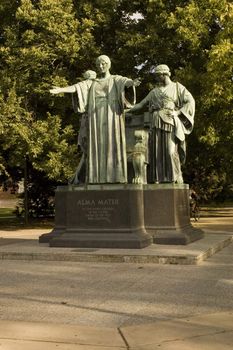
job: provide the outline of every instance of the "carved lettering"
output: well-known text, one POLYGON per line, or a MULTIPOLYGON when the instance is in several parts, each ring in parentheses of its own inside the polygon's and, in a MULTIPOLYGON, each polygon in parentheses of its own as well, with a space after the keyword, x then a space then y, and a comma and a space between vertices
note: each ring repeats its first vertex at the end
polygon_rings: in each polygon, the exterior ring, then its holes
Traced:
POLYGON ((101 205, 117 205, 119 204, 118 199, 106 199, 104 200, 98 200, 98 204, 101 205))
POLYGON ((110 199, 100 199, 97 201, 96 201, 93 199, 81 199, 77 201, 77 205, 86 206, 93 206, 98 205, 103 206, 114 205, 118 205, 119 203, 118 199, 114 199, 108 198, 110 199))
POLYGON ((95 206, 96 202, 95 204, 95 200, 81 199, 83 200, 78 200, 77 203, 79 205, 86 206, 88 205, 95 206))

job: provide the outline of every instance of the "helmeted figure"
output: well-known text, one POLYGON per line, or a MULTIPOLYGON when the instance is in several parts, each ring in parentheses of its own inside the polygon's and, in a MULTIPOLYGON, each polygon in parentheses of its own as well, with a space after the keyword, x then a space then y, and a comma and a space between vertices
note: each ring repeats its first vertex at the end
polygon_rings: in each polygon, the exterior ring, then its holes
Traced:
POLYGON ((186 154, 185 140, 185 136, 191 133, 193 128, 195 108, 195 102, 190 92, 181 84, 170 80, 170 71, 167 65, 162 64, 155 67, 155 73, 157 84, 142 101, 129 110, 130 113, 141 109, 146 106, 150 114, 149 119, 150 132, 149 141, 149 171, 148 178, 150 183, 183 183, 183 179, 181 169, 181 164, 184 163, 186 154))

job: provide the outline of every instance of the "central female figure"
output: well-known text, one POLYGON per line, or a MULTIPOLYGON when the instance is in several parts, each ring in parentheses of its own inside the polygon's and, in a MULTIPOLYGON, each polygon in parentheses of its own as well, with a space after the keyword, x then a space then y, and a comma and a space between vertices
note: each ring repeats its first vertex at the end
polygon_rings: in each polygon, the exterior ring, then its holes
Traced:
POLYGON ((111 62, 108 56, 102 55, 96 59, 97 74, 97 78, 92 80, 88 80, 75 84, 75 87, 78 99, 78 111, 82 113, 87 113, 88 120, 87 133, 87 183, 127 183, 127 164, 126 151, 125 128, 124 116, 125 96, 125 88, 136 86, 140 83, 137 79, 133 80, 128 78, 117 75, 110 75, 111 62))

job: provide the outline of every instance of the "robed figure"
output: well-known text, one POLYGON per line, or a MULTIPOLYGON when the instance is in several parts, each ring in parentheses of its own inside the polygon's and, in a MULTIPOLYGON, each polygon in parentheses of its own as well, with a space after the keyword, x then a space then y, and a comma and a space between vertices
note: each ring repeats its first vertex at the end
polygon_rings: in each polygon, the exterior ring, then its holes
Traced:
POLYGON ((125 89, 139 85, 139 81, 116 75, 110 75, 110 71, 111 62, 108 56, 102 55, 96 59, 97 74, 97 78, 93 79, 88 79, 66 88, 56 88, 50 91, 53 93, 64 92, 71 92, 76 94, 77 100, 77 111, 80 113, 86 113, 87 117, 87 157, 86 182, 90 184, 119 183, 127 183, 127 168, 126 147, 125 132, 124 109, 126 103, 125 94, 125 89))

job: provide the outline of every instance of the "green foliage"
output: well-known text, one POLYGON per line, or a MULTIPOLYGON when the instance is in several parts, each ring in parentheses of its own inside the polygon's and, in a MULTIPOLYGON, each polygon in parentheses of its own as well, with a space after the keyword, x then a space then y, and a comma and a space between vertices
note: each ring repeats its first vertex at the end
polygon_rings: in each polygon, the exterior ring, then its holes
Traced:
MULTIPOLYGON (((26 155, 35 169, 44 170, 48 177, 64 182, 73 172, 78 159, 75 145, 78 132, 72 126, 70 122, 71 116, 67 120, 62 120, 66 113, 66 108, 60 100, 55 106, 53 98, 49 94, 49 89, 54 84, 68 84, 67 79, 71 76, 70 69, 79 60, 85 59, 80 52, 85 50, 92 38, 90 31, 93 25, 92 21, 80 21, 76 18, 72 0, 45 0, 37 1, 23 0, 14 4, 15 13, 5 23, 1 29, 3 33, 3 43, 0 48, 1 66, 0 78, 1 86, 0 104, 2 119, 0 125, 0 130, 4 136, 1 149, 8 158, 4 160, 2 155, 1 168, 7 172, 9 167, 23 166, 26 155)), ((2 3, 0 10, 5 14, 13 6, 8 0, 2 3)))
POLYGON ((208 198, 216 198, 232 184, 233 162, 232 158, 233 136, 232 98, 233 6, 230 0, 140 0, 134 1, 118 0, 1 0, 0 13, 2 20, 0 24, 0 108, 1 112, 0 129, 0 172, 11 173, 13 168, 22 169, 26 155, 33 168, 44 172, 46 177, 58 181, 65 181, 73 172, 78 160, 76 148, 77 133, 79 125, 78 116, 73 113, 69 96, 51 96, 48 91, 52 85, 63 86, 72 84, 81 78, 83 72, 87 69, 93 69, 96 56, 103 53, 109 55, 112 60, 112 72, 134 78, 138 76, 142 79, 142 85, 137 89, 138 99, 142 99, 154 84, 153 68, 156 64, 165 63, 171 68, 173 79, 179 81, 187 87, 195 97, 196 103, 195 129, 188 139, 188 156, 186 166, 184 170, 187 181, 195 183, 208 198))
MULTIPOLYGON (((29 174, 28 179, 28 192, 29 196, 28 201, 28 213, 30 218, 54 217, 54 194, 56 186, 56 182, 47 179, 43 172, 38 171, 29 166, 28 169, 29 174)), ((17 217, 22 217, 25 215, 24 200, 24 194, 19 194, 19 203, 14 212, 17 217)))

